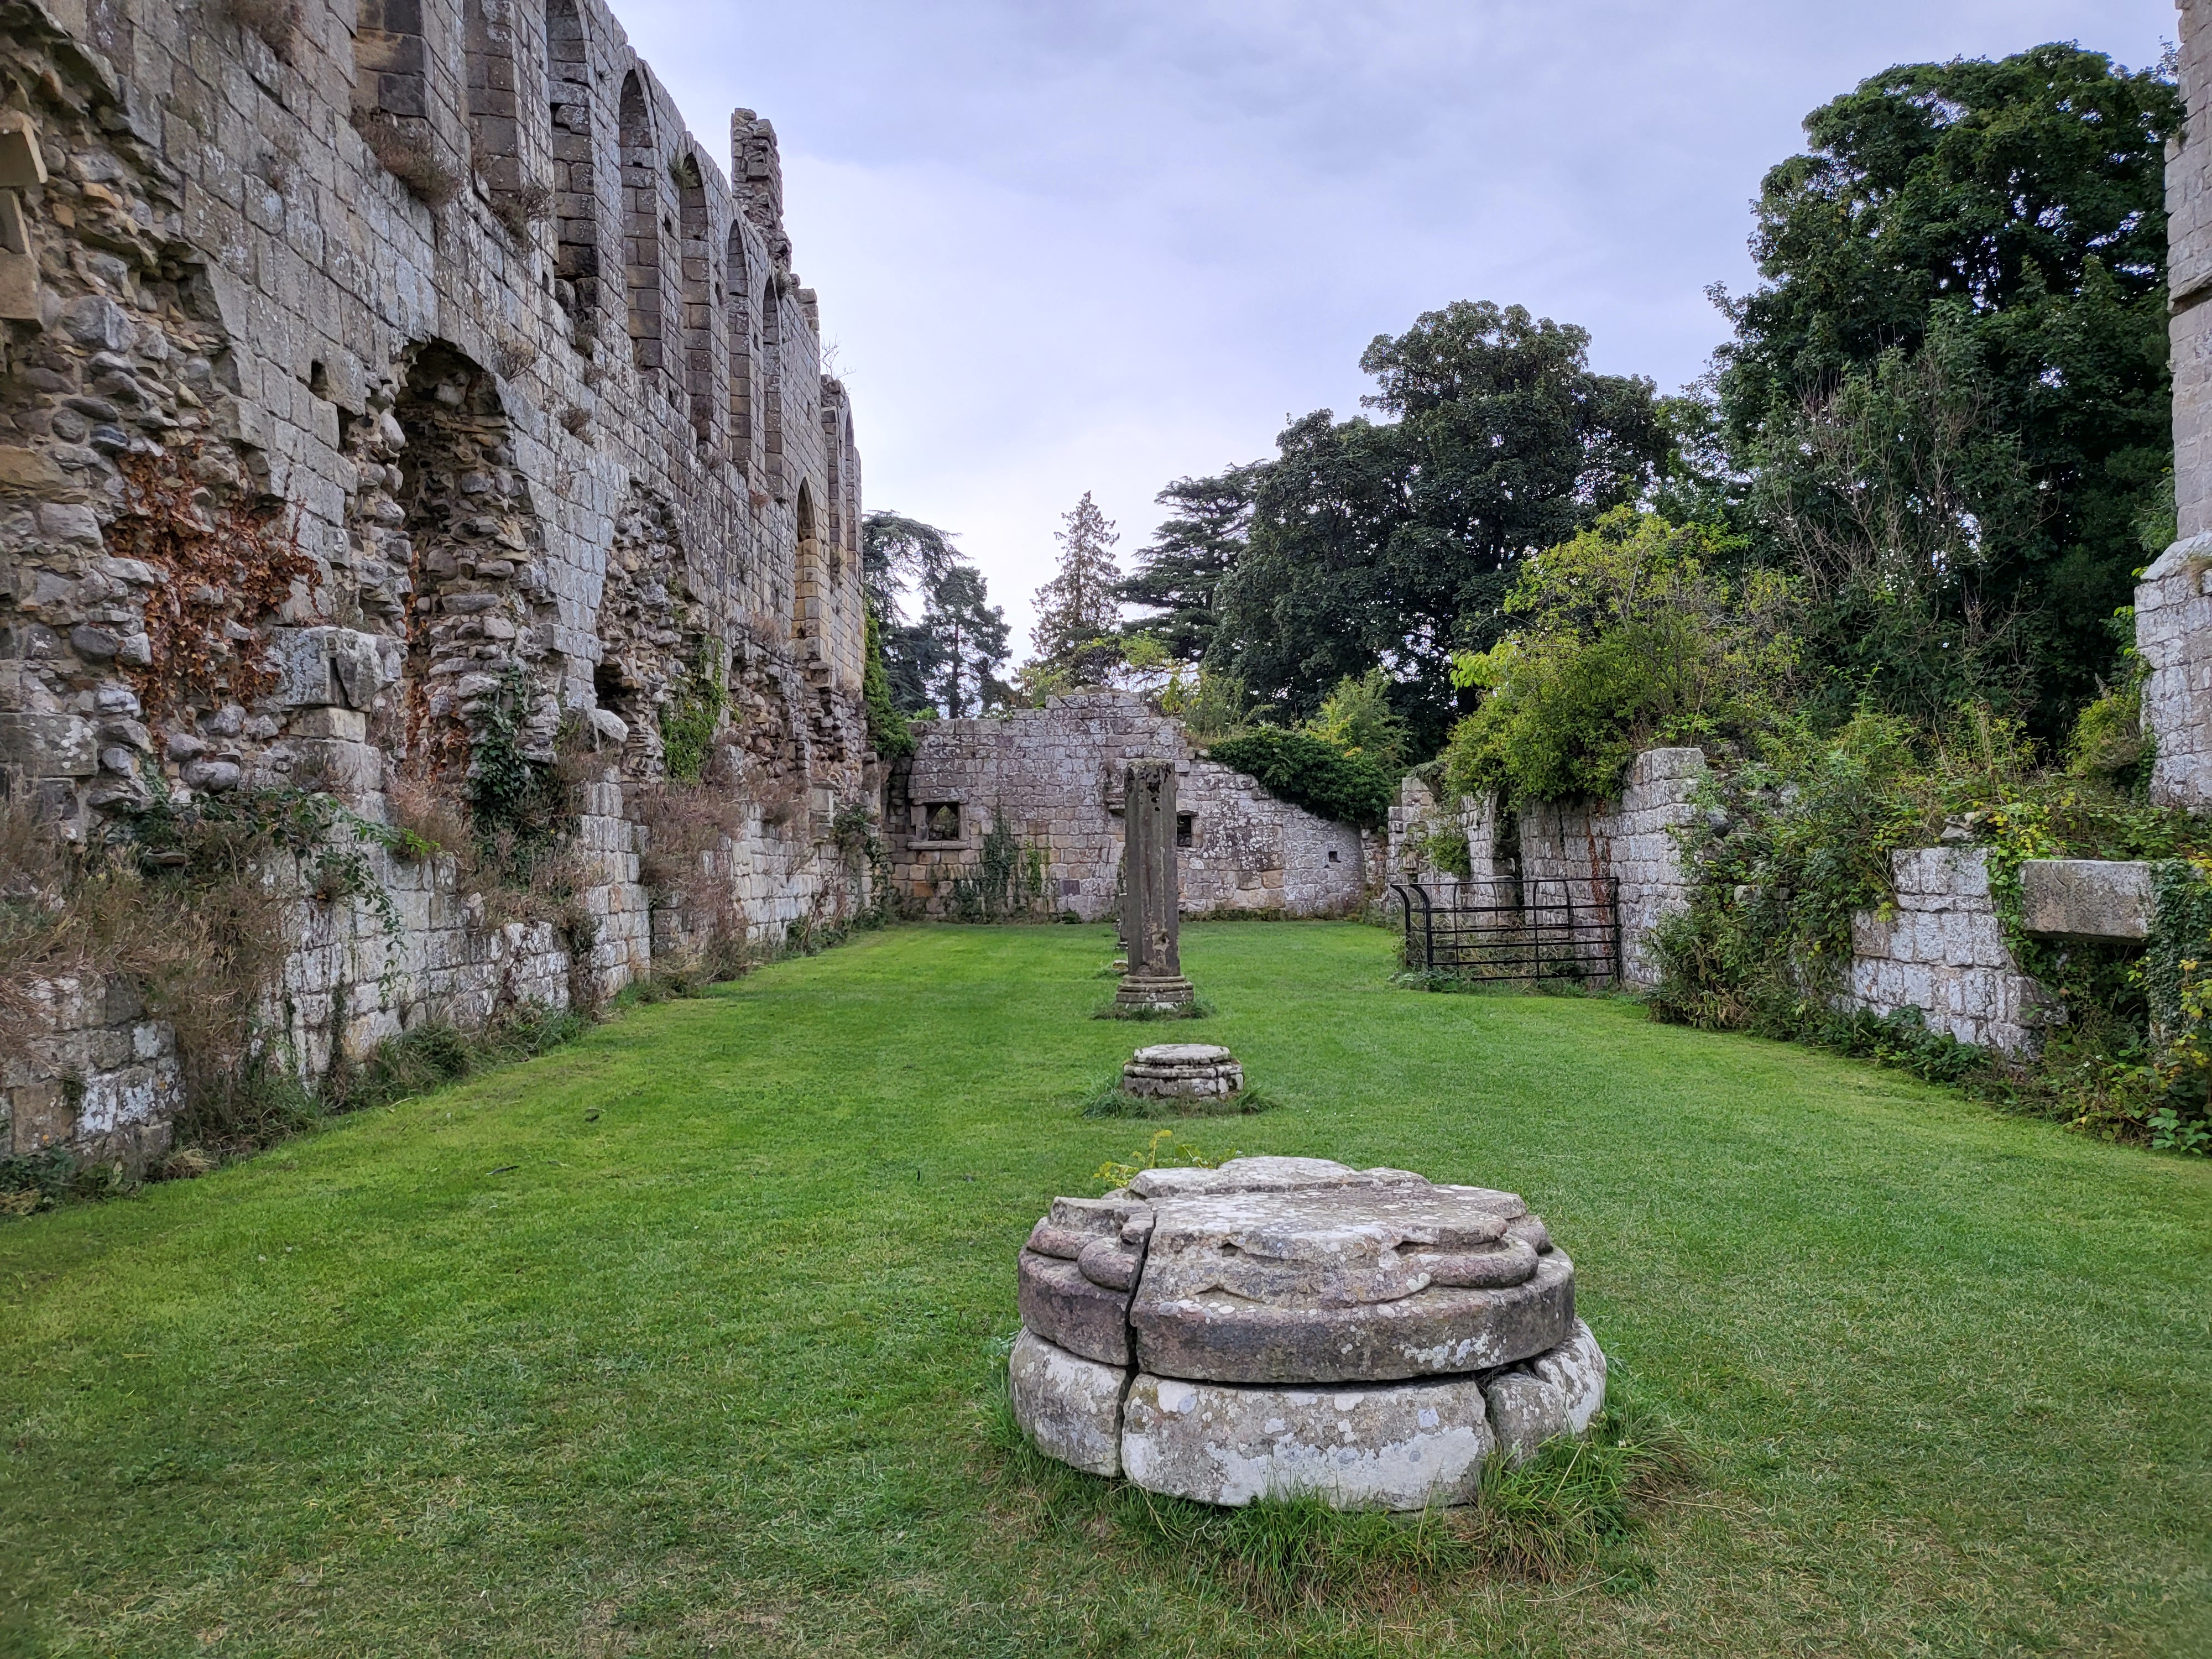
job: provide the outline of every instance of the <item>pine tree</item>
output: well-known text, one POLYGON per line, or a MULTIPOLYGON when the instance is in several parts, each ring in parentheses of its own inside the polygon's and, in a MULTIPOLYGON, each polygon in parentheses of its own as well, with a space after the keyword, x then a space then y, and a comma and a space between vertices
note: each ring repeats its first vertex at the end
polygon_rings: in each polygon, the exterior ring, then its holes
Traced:
POLYGON ((1120 572, 1111 550, 1119 535, 1086 490, 1077 507, 1064 515, 1065 530, 1054 533, 1061 550, 1058 574, 1036 592, 1037 619, 1032 635, 1032 653, 1039 662, 1066 663, 1073 661, 1087 644, 1113 633, 1118 624, 1120 572))

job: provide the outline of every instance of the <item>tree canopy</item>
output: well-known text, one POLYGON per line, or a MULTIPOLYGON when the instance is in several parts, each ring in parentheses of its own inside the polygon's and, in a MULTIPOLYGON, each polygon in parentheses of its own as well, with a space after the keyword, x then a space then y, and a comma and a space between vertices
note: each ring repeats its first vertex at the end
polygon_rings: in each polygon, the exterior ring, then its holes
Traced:
MULTIPOLYGON (((2002 59, 1899 65, 1870 79, 1807 117, 1808 150, 1774 167, 1763 182, 1752 244, 1764 284, 1724 303, 1735 336, 1718 355, 1721 431, 1736 473, 1809 503, 1822 492, 1802 433, 1836 398, 1869 387, 1940 343, 1953 419, 1970 411, 1962 442, 2014 447, 2020 465, 1952 480, 1959 514, 2005 523, 1974 550, 1971 588, 1929 592, 1921 617, 1881 611, 1863 584, 1838 591, 1830 635, 1862 642, 1869 621, 1950 616, 1954 632, 1969 609, 2011 622, 2019 705, 2046 736, 2112 672, 2119 645, 2109 623, 2142 562, 2136 525, 2159 493, 2171 456, 2165 289, 2164 144, 2181 122, 2178 92, 2160 70, 2124 71, 2100 53, 2054 43, 2002 59), (2023 522, 2015 508, 2022 480, 2037 509, 2023 522)), ((1838 672, 1886 702, 1882 665, 1844 661, 1838 672)))
POLYGON ((1599 374, 1588 365, 1588 333, 1512 307, 1462 301, 1422 315, 1405 335, 1376 337, 1360 360, 1379 389, 1363 401, 1378 415, 1337 422, 1329 410, 1315 411, 1284 430, 1274 458, 1253 470, 1253 505, 1247 544, 1219 585, 1210 659, 1233 669, 1285 716, 1309 716, 1339 683, 1384 666, 1420 748, 1433 750, 1455 706, 1449 665, 1454 650, 1489 644, 1500 631, 1499 607, 1517 562, 1649 488, 1668 447, 1649 380, 1599 374))

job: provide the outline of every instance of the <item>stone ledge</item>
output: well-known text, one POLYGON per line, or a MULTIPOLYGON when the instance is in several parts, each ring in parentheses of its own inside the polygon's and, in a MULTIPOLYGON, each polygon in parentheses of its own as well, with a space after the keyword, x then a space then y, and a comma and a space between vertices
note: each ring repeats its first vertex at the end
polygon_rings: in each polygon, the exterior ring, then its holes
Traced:
POLYGON ((2039 937, 2081 940, 2141 940, 2148 937, 2155 908, 2152 865, 2147 861, 2115 861, 2085 860, 2039 860, 2025 861, 2021 868, 2025 899, 2023 922, 2026 932, 2039 937))

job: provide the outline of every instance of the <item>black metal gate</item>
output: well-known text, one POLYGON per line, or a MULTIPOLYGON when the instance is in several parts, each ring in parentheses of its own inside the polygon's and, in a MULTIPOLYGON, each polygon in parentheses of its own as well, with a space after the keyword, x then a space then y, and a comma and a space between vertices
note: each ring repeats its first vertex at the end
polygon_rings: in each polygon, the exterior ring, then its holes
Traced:
POLYGON ((1405 909, 1405 967, 1474 981, 1534 984, 1540 981, 1571 981, 1595 987, 1620 983, 1620 945, 1617 880, 1609 878, 1547 878, 1438 884, 1395 882, 1390 886, 1405 909))

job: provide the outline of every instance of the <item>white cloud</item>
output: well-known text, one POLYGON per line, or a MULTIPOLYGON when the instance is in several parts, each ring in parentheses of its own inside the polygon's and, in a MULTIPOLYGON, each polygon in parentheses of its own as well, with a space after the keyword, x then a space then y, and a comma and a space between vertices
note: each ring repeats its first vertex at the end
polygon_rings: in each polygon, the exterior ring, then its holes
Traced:
POLYGON ((1367 340, 1453 298, 1493 298, 1589 327, 1601 369, 1650 374, 1668 389, 1696 376, 1722 331, 1704 288, 1750 283, 1748 204, 1765 168, 1798 148, 1802 114, 1891 63, 2008 52, 2058 38, 2147 63, 2175 27, 2168 0, 1869 0, 1856 3, 1500 0, 817 0, 807 7, 702 9, 677 0, 616 0, 621 19, 703 137, 719 135, 733 105, 769 115, 781 133, 795 255, 854 393, 868 498, 959 532, 1026 642, 1030 591, 1048 574, 1058 517, 1088 488, 1122 527, 1124 563, 1158 519, 1151 497, 1169 479, 1266 454, 1284 419, 1323 405, 1349 412, 1365 387, 1355 362, 1367 340))

